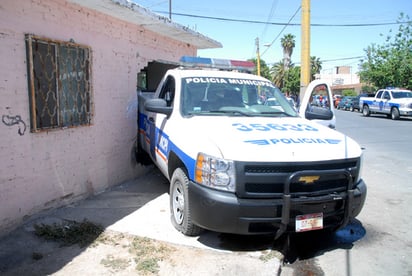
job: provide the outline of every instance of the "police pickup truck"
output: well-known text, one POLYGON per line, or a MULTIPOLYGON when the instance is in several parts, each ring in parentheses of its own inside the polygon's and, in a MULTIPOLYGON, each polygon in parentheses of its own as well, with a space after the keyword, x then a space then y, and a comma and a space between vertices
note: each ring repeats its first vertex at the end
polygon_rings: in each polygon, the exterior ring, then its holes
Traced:
POLYGON ((402 116, 412 116, 412 91, 403 89, 389 88, 378 90, 374 97, 361 97, 359 101, 361 110, 364 116, 369 116, 372 114, 386 114, 389 119, 398 120, 402 116))
MULTIPOLYGON (((155 92, 138 92, 138 124, 137 157, 143 163, 146 156, 150 158, 170 182, 170 207, 172 223, 177 230, 188 236, 198 235, 202 229, 235 234, 275 234, 276 238, 286 232, 300 232, 327 228, 335 230, 342 227, 359 214, 364 204, 367 188, 361 177, 362 162, 362 150, 355 141, 333 129, 335 122, 333 104, 320 106, 310 102, 314 95, 322 95, 332 101, 330 86, 318 80, 311 83, 298 112, 287 100, 280 90, 267 79, 248 73, 242 73, 238 63, 230 61, 236 71, 225 71, 213 69, 176 68, 167 71, 155 92)), ((241 65, 246 68, 254 67, 254 63, 241 65)))

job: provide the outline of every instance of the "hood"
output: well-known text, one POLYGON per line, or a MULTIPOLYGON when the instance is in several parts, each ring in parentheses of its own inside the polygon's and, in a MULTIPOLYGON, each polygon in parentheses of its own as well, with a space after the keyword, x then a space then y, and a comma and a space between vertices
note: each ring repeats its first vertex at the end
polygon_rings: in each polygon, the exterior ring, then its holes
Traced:
POLYGON ((281 161, 290 162, 331 160, 358 157, 362 154, 360 147, 355 141, 339 132, 311 121, 297 117, 287 118, 243 117, 221 117, 195 116, 186 120, 189 124, 185 126, 188 137, 190 133, 194 134, 193 151, 199 150, 207 154, 216 155, 228 159, 240 161, 267 162, 277 162, 281 161))
POLYGON ((408 104, 412 103, 412 98, 399 98, 395 99, 392 99, 391 102, 393 103, 404 104, 408 104))

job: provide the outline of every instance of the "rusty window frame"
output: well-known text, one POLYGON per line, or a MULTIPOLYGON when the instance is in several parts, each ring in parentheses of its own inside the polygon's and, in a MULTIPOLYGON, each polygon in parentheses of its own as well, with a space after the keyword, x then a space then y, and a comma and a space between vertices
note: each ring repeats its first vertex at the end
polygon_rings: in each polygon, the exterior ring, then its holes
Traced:
POLYGON ((37 36, 30 34, 26 34, 25 38, 26 42, 26 46, 30 108, 31 132, 37 132, 43 130, 91 125, 92 113, 91 49, 90 47, 72 42, 59 41, 37 36))

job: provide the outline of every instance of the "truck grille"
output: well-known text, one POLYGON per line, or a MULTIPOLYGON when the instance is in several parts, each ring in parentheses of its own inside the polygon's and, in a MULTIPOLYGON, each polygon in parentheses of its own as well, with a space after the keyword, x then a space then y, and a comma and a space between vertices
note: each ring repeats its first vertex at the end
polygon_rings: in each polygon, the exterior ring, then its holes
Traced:
POLYGON ((317 162, 298 162, 288 163, 284 162, 274 163, 258 163, 236 162, 237 184, 237 196, 240 198, 279 198, 285 193, 285 185, 292 176, 288 191, 293 197, 310 196, 317 196, 334 193, 338 193, 343 191, 348 190, 350 184, 354 182, 359 172, 359 158, 317 162), (295 173, 299 173, 299 177, 292 177, 295 173), (348 178, 348 173, 352 176, 348 178))

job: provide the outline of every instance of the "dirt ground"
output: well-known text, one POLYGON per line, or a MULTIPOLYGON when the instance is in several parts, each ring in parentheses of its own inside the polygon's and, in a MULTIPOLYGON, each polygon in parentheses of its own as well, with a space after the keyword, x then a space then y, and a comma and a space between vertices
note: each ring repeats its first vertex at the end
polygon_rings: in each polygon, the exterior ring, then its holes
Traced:
POLYGON ((273 248, 273 238, 244 237, 223 235, 206 231, 198 237, 187 237, 175 230, 171 224, 168 209, 168 183, 156 169, 149 169, 142 176, 134 180, 112 188, 100 194, 64 207, 43 212, 27 220, 19 227, 7 235, 0 238, 0 275, 152 275, 278 275, 283 255, 273 248), (82 228, 76 229, 75 225, 86 221, 92 224, 82 224, 82 228), (47 226, 39 232, 35 226, 47 226), (67 225, 68 221, 77 223, 67 225), (86 232, 92 235, 83 236, 86 232), (57 228, 49 228, 56 224, 57 228), (99 226, 98 230, 93 226, 99 226))
POLYGON ((245 252, 223 252, 173 244, 111 231, 105 231, 91 244, 83 248, 78 244, 63 246, 59 242, 45 240, 23 229, 17 234, 26 236, 16 243, 16 236, 1 240, 0 275, 133 275, 269 275, 278 275, 280 254, 276 251, 266 250, 252 254, 245 252))

